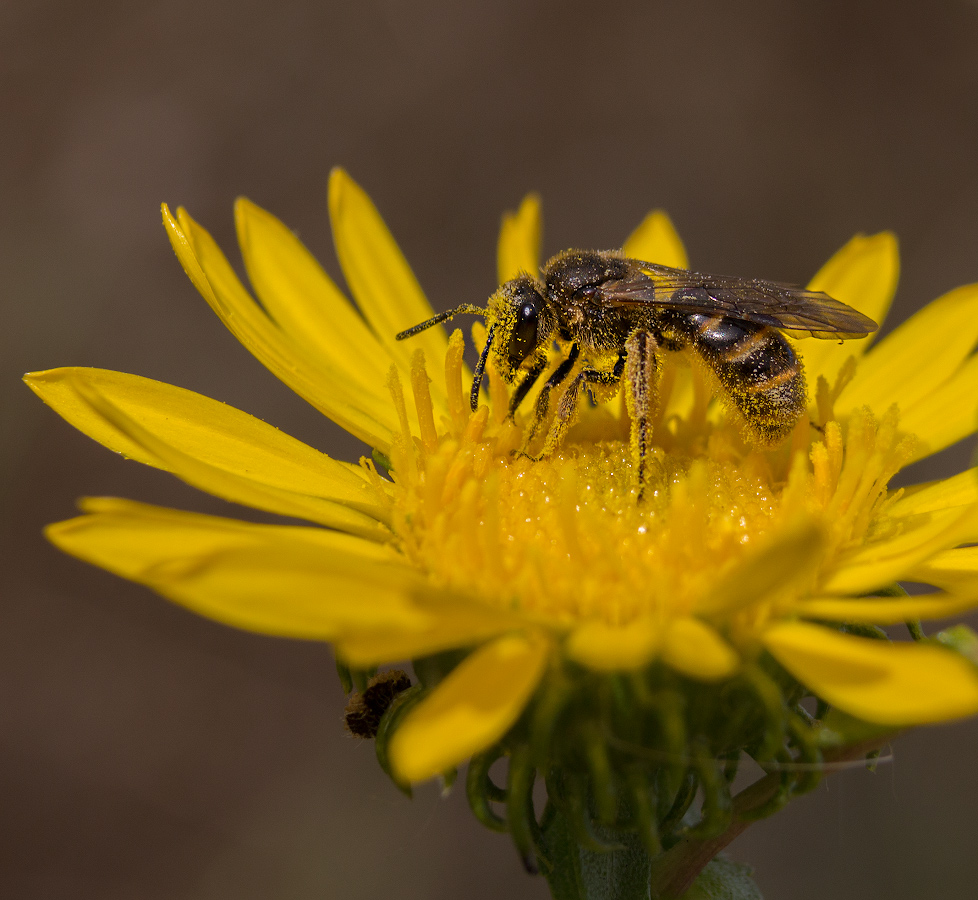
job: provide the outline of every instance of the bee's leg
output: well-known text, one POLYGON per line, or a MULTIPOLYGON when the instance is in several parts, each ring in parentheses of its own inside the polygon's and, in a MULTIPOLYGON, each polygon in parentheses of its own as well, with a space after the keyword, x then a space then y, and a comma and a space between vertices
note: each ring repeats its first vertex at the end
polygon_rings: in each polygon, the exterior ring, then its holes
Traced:
POLYGON ((512 419, 516 411, 530 390, 539 378, 547 366, 547 359, 545 355, 541 356, 525 374, 525 375, 516 388, 510 400, 507 418, 512 419))
POLYGON ((596 407, 600 401, 592 390, 592 386, 610 387, 619 385, 625 367, 625 354, 623 350, 619 355, 612 373, 591 369, 582 372, 585 389, 588 395, 591 406, 596 407))
POLYGON ((535 438, 541 423, 546 417, 549 407, 549 400, 551 391, 565 380, 579 357, 580 351, 578 344, 574 343, 568 355, 553 372, 544 385, 538 397, 535 410, 535 418, 524 443, 524 448, 529 446, 535 438))
POLYGON ((650 446, 651 434, 649 419, 655 403, 657 365, 656 361, 657 341, 651 333, 643 329, 636 329, 625 343, 626 359, 625 374, 628 384, 626 403, 631 421, 631 448, 638 475, 638 496, 640 500, 645 487, 646 467, 646 457, 650 446))
POLYGON ((556 450, 573 421, 577 409, 580 390, 582 385, 589 389, 590 385, 609 387, 619 384, 625 368, 626 360, 625 354, 621 353, 613 370, 610 372, 587 368, 581 371, 570 384, 561 399, 554 418, 554 422, 550 432, 542 455, 546 456, 556 450))

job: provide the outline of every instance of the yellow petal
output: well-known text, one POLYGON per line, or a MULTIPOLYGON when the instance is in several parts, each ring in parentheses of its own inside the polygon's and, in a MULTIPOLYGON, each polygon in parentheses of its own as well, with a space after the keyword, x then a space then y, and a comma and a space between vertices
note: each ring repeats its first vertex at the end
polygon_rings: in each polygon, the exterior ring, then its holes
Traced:
POLYGON ((970 546, 945 551, 912 568, 908 573, 907 580, 931 585, 947 590, 957 591, 961 593, 973 591, 978 577, 978 547, 970 546))
POLYGON ((801 602, 793 609, 800 617, 842 623, 860 623, 882 625, 896 624, 910 620, 932 620, 954 616, 978 607, 978 596, 973 592, 969 595, 939 593, 908 597, 862 598, 843 599, 837 598, 820 598, 801 602))
MULTIPOLYGON (((892 302, 899 276, 899 255, 896 236, 889 232, 883 232, 872 236, 856 235, 830 259, 808 284, 809 290, 822 291, 868 316, 881 325, 892 302)), ((827 340, 806 340, 794 346, 804 363, 808 383, 813 389, 819 375, 825 375, 831 386, 841 365, 852 355, 860 357, 867 351, 874 338, 870 335, 868 339, 848 341, 842 344, 827 340)))
POLYGON ((166 441, 156 437, 110 404, 86 389, 79 392, 98 411, 124 434, 137 441, 150 452, 155 454, 163 467, 193 486, 228 500, 283 515, 301 518, 380 542, 390 542, 392 532, 377 519, 386 517, 386 511, 381 507, 368 506, 365 513, 342 503, 267 484, 208 463, 181 451, 166 441))
POLYGON ((162 208, 164 224, 173 247, 184 269, 204 298, 238 340, 264 365, 293 390, 338 424, 370 445, 385 452, 389 451, 392 431, 397 427, 396 415, 387 400, 382 403, 369 395, 358 391, 345 377, 341 367, 327 365, 323 357, 311 358, 308 350, 296 343, 267 316, 244 289, 227 260, 210 235, 183 210, 178 210, 179 223, 164 204, 162 208))
POLYGON ((825 536, 821 528, 810 522, 804 521, 776 533, 775 539, 748 555, 712 588, 709 593, 697 603, 696 612, 709 616, 720 613, 728 613, 741 608, 763 602, 775 593, 791 591, 795 586, 809 581, 822 557, 825 545, 825 536))
POLYGON ((914 434, 920 439, 912 458, 913 462, 937 452, 978 430, 978 356, 972 356, 952 377, 929 395, 907 409, 900 419, 901 429, 914 434))
POLYGON ((865 405, 881 411, 897 401, 902 410, 909 411, 919 401, 929 407, 933 393, 957 371, 978 340, 978 285, 968 285, 954 290, 929 304, 894 331, 860 361, 856 374, 835 403, 836 414, 844 414, 856 407, 865 405))
POLYGON ((499 283, 502 284, 521 273, 526 273, 536 277, 540 268, 540 255, 542 232, 542 217, 540 196, 534 192, 526 196, 516 212, 507 212, 503 217, 497 247, 497 266, 499 283))
POLYGON ((662 416, 662 421, 669 421, 671 416, 677 416, 681 419, 688 419, 692 412, 697 398, 697 382, 703 378, 703 367, 694 359, 691 364, 683 364, 678 360, 671 360, 667 357, 664 361, 664 372, 672 371, 672 375, 664 375, 664 379, 669 378, 672 382, 668 398, 664 398, 665 405, 662 416))
POLYGON ((968 539, 978 527, 978 507, 955 508, 904 520, 905 531, 890 539, 872 543, 843 558, 837 570, 824 585, 824 591, 834 594, 864 594, 881 588, 895 581, 907 579, 909 571, 923 561, 968 539))
POLYGON ((338 638, 336 642, 336 654, 350 665, 364 668, 395 661, 417 658, 448 650, 480 644, 523 623, 515 617, 493 609, 479 607, 464 598, 454 597, 451 604, 441 604, 435 609, 430 601, 430 592, 426 591, 424 597, 414 597, 417 607, 432 619, 427 627, 408 630, 385 628, 361 629, 338 638))
MULTIPOLYGON (((358 305, 381 343, 396 361, 403 372, 410 372, 410 359, 415 350, 422 348, 428 363, 433 365, 445 358, 448 345, 445 329, 435 326, 404 342, 395 341, 395 335, 433 316, 433 311, 407 262, 371 200, 343 169, 332 170, 329 185, 329 208, 336 253, 348 285, 358 305)), ((444 387, 437 380, 431 384, 432 398, 439 413, 447 413, 444 387)))
POLYGON ((150 588, 202 615, 231 626, 266 634, 325 640, 359 628, 425 628, 431 620, 407 599, 418 586, 417 574, 391 549, 354 537, 314 528, 257 525, 108 498, 86 501, 83 507, 89 514, 48 526, 46 536, 63 551, 150 588))
POLYGON ((24 379, 39 396, 75 427, 116 452, 174 474, 197 487, 224 498, 281 514, 299 517, 383 539, 385 535, 374 520, 385 520, 387 513, 359 468, 334 460, 256 418, 210 398, 146 378, 99 369, 67 368, 31 374, 24 379))
POLYGON ((491 745, 506 733, 522 712, 543 673, 551 648, 544 640, 521 635, 510 635, 498 639, 471 654, 420 704, 410 712, 395 733, 390 745, 390 758, 395 775, 402 780, 412 782, 422 781, 445 771, 491 745))
POLYGON ((297 237, 277 218, 244 198, 239 198, 235 206, 235 217, 239 242, 249 278, 269 315, 295 342, 306 347, 312 355, 341 368, 345 376, 361 391, 367 391, 386 404, 390 400, 384 381, 392 360, 365 322, 297 237))
POLYGON ((764 634, 764 645, 789 672, 832 706, 866 721, 885 725, 904 726, 944 721, 978 713, 978 670, 962 657, 933 644, 892 643, 842 634, 819 626, 797 622, 778 624, 764 634))
POLYGON ((569 657, 582 665, 597 671, 625 671, 641 668, 657 656, 664 636, 662 626, 652 619, 641 619, 627 624, 618 626, 599 621, 590 621, 577 626, 567 639, 566 652, 569 657))
POLYGON ((737 668, 740 661, 738 655, 720 636, 714 629, 699 619, 689 617, 675 621, 667 631, 662 649, 662 659, 669 666, 694 679, 705 681, 713 681, 730 676, 737 668))
POLYGON ((968 506, 978 503, 978 468, 971 468, 949 478, 925 484, 912 486, 904 489, 905 493, 889 510, 891 515, 900 517, 936 511, 957 506, 968 506))
POLYGON ((626 240, 622 248, 625 256, 631 258, 675 268, 687 269, 689 265, 687 253, 682 241, 669 216, 662 210, 651 211, 626 240))
POLYGON ((598 621, 586 622, 574 629, 566 643, 566 654, 580 664, 597 671, 628 671, 641 668, 660 655, 666 664, 686 675, 701 680, 715 680, 731 674, 739 664, 739 658, 714 629, 699 619, 685 618, 664 625, 651 618, 644 618, 622 625, 613 625, 598 621))

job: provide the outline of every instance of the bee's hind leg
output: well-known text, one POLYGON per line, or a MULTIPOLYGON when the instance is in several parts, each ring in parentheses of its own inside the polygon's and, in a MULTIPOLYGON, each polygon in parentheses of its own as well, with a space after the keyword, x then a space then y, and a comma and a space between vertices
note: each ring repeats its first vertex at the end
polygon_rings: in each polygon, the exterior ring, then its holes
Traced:
POLYGON ((650 417, 655 405, 657 365, 656 354, 659 345, 651 332, 637 328, 629 337, 625 345, 626 358, 624 367, 628 388, 626 392, 626 403, 631 422, 631 452, 637 473, 638 499, 643 498, 647 469, 647 457, 650 447, 651 436, 650 417))

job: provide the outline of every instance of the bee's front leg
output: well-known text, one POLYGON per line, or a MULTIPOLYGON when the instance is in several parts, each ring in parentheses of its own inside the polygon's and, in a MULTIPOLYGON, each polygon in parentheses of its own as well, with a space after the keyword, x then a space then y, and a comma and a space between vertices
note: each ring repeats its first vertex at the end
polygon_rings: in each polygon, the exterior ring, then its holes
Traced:
POLYGON ((580 355, 580 347, 575 343, 571 348, 567 356, 554 371, 545 383, 537 399, 534 420, 524 441, 521 455, 533 457, 525 451, 536 438, 541 424, 546 417, 549 409, 549 403, 550 393, 566 379, 580 355))
POLYGON ((649 331, 639 328, 630 335, 625 345, 626 360, 625 367, 625 377, 628 383, 626 402, 631 422, 631 451, 638 475, 638 496, 640 500, 644 491, 646 472, 646 458, 650 446, 651 434, 649 419, 655 404, 657 367, 656 354, 658 343, 649 331))
POLYGON ((512 420, 518 408, 547 366, 547 355, 541 355, 526 373, 515 389, 510 399, 507 418, 512 420))
POLYGON ((546 456, 558 448, 575 417, 578 405, 578 399, 582 385, 591 386, 612 387, 619 384, 625 368, 625 354, 621 353, 616 362, 614 369, 610 372, 589 368, 583 369, 574 379, 568 387, 561 399, 554 417, 554 421, 542 454, 546 456))

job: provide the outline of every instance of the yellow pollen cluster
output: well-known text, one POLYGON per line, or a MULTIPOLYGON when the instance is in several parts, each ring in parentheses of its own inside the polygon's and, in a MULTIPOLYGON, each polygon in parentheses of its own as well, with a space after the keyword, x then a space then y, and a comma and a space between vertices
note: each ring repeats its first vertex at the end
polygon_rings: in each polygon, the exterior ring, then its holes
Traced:
MULTIPOLYGON (((804 420, 791 444, 772 452, 750 448, 735 421, 704 415, 705 401, 694 397, 690 415, 659 424, 663 447, 654 448, 643 498, 638 502, 626 429, 602 408, 583 424, 559 452, 536 462, 515 453, 524 437, 520 424, 506 421, 507 386, 489 370, 490 404, 470 415, 463 390, 462 337, 455 332, 446 361, 449 416, 435 423, 423 356, 416 354, 411 376, 412 405, 394 372, 389 383, 403 428, 392 452, 392 523, 404 554, 436 583, 488 604, 564 628, 589 619, 622 626, 638 618, 666 623, 679 616, 715 614, 715 590, 774 527, 810 522, 825 536, 824 570, 838 554, 885 529, 886 484, 910 453, 907 440, 899 438, 895 408, 879 425, 864 411, 851 416, 846 437, 839 423, 830 418, 815 429, 804 420), (416 416, 418 439, 410 436, 409 424, 416 416)), ((738 609, 738 629, 766 612, 738 609)), ((792 590, 816 588, 817 571, 792 590)), ((822 391, 823 408, 831 416, 831 399, 822 391)))

